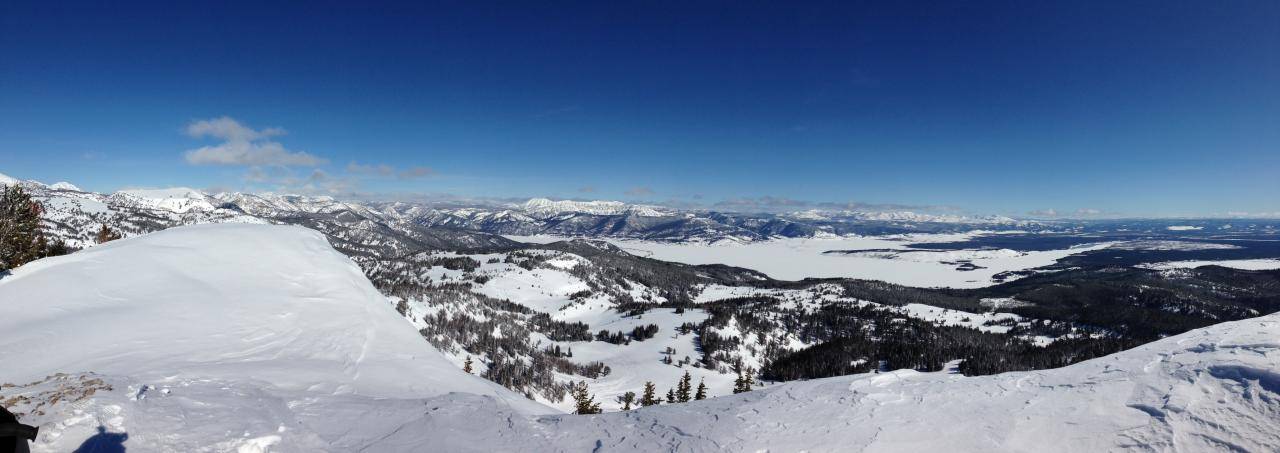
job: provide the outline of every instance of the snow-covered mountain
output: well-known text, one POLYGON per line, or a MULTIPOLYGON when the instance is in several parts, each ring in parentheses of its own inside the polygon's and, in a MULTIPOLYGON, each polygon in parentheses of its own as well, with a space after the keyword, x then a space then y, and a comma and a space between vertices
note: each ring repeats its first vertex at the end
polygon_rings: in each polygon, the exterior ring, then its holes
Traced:
POLYGON ((787 214, 723 212, 704 210, 681 210, 611 201, 576 201, 536 198, 521 204, 493 205, 480 204, 461 207, 430 207, 401 203, 370 203, 385 211, 427 226, 446 226, 507 235, 551 235, 577 237, 622 238, 675 242, 755 241, 783 237, 803 238, 836 235, 966 231, 979 228, 992 229, 1035 228, 1043 225, 996 216, 979 217, 921 214, 909 212, 853 211, 809 211, 787 214))
POLYGON ((532 216, 543 218, 549 218, 569 214, 585 214, 607 216, 629 214, 638 216, 653 217, 668 215, 656 207, 643 205, 632 205, 615 201, 573 201, 567 200, 555 201, 544 198, 533 198, 520 206, 522 210, 532 216))
MULTIPOLYGON (((129 211, 157 217, 156 222, 168 226, 180 224, 281 219, 312 215, 351 215, 383 223, 517 236, 550 235, 570 237, 621 238, 674 242, 760 241, 775 238, 804 238, 837 235, 967 231, 979 228, 990 229, 1039 228, 1042 224, 996 216, 980 217, 923 214, 905 211, 809 211, 787 214, 721 212, 702 210, 682 210, 613 201, 581 201, 534 198, 522 203, 473 202, 469 203, 392 202, 340 200, 332 197, 289 194, 226 192, 211 194, 188 188, 128 189, 109 194, 86 192, 67 182, 50 185, 10 178, 11 183, 23 183, 38 198, 57 208, 50 217, 77 227, 94 223, 105 223, 130 235, 159 229, 127 221, 107 211, 129 211)), ((87 238, 64 231, 63 236, 74 246, 85 246, 87 238)))
MULTIPOLYGON (((455 356, 444 357, 405 322, 353 264, 315 232, 293 226, 209 225, 175 228, 29 264, 0 279, 0 297, 10 314, 0 318, 0 363, 20 365, 0 368, 0 398, 25 421, 42 427, 35 451, 70 451, 90 439, 139 451, 912 451, 943 449, 950 451, 1273 451, 1280 448, 1280 341, 1280 315, 1219 324, 1060 369, 971 377, 945 372, 894 371, 779 384, 748 393, 601 415, 546 415, 551 409, 457 369, 455 356)), ((561 269, 566 280, 591 263, 573 258, 619 252, 580 244, 569 253, 525 252, 503 267, 488 260, 468 278, 484 277, 479 292, 509 297, 535 307, 544 300, 571 320, 604 315, 591 296, 563 311, 547 292, 556 278, 535 273, 561 269)), ((745 294, 724 285, 704 288, 697 297, 702 303, 745 294)), ((431 268, 436 280, 462 279, 462 272, 431 268)), ((635 298, 650 301, 665 293, 653 291, 635 298)), ((657 347, 658 337, 631 346, 657 347)), ((644 322, 665 316, 650 310, 644 322)), ((600 354, 583 345, 578 355, 600 354)), ((577 291, 569 285, 553 291, 577 291)))
POLYGON ((248 215, 237 209, 220 207, 217 200, 193 189, 126 190, 108 194, 85 192, 72 184, 63 182, 51 185, 8 178, 9 184, 18 184, 25 188, 43 207, 43 224, 45 233, 75 249, 95 245, 94 237, 103 224, 126 236, 132 236, 182 225, 210 223, 269 223, 267 219, 248 215))

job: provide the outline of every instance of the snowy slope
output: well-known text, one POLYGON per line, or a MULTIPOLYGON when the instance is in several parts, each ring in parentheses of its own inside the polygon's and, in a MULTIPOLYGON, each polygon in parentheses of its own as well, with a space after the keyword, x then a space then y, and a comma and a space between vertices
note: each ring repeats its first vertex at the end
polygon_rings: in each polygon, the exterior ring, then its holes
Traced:
MULTIPOLYGON (((551 411, 490 382, 466 374, 447 361, 395 312, 352 262, 331 248, 320 233, 294 226, 222 224, 181 227, 106 244, 74 254, 32 262, 0 280, 0 304, 6 313, 0 320, 0 383, 32 383, 55 373, 93 372, 121 391, 131 385, 135 394, 145 385, 208 392, 208 398, 253 398, 232 401, 251 410, 258 403, 281 402, 287 412, 292 402, 307 401, 311 410, 324 411, 333 397, 345 405, 373 404, 379 398, 427 398, 456 391, 498 398, 496 404, 526 413, 551 411), (235 389, 219 396, 217 388, 235 389)), ((98 408, 123 418, 116 429, 135 429, 135 436, 145 436, 148 422, 128 423, 131 417, 166 417, 116 402, 117 408, 98 408)), ((107 423, 113 416, 61 428, 55 426, 66 419, 46 418, 48 434, 71 430, 64 439, 91 432, 94 423, 107 423)), ((75 445, 46 437, 42 449, 67 452, 75 445)), ((183 449, 151 438, 153 449, 183 449)))
POLYGON ((82 191, 79 187, 69 182, 64 181, 60 181, 50 185, 48 187, 53 190, 59 190, 74 191, 78 192, 82 191))
MULTIPOLYGON (((506 262, 509 254, 447 255, 468 257, 481 264, 472 274, 435 266, 423 272, 437 283, 467 283, 478 294, 509 301, 548 315, 554 320, 585 323, 592 334, 604 330, 611 332, 629 332, 634 328, 652 324, 660 327, 654 338, 621 344, 598 341, 555 341, 540 333, 531 333, 530 342, 545 347, 558 346, 573 353, 572 361, 583 364, 599 361, 613 370, 609 374, 595 378, 559 373, 556 380, 567 384, 586 380, 604 411, 621 410, 622 405, 616 398, 629 391, 640 393, 646 381, 653 381, 662 394, 675 384, 685 372, 690 372, 694 386, 705 380, 710 396, 730 394, 735 376, 727 370, 719 371, 680 363, 664 364, 661 360, 669 350, 673 361, 700 358, 695 332, 679 333, 676 328, 685 323, 698 324, 708 317, 703 310, 690 309, 678 314, 671 308, 654 308, 640 316, 631 316, 618 311, 608 295, 600 293, 575 300, 571 294, 591 289, 587 282, 568 270, 594 266, 582 256, 564 252, 542 251, 537 254, 548 257, 547 266, 528 270, 506 262), (485 276, 484 283, 472 281, 475 275, 485 276)), ((411 300, 407 318, 418 327, 426 327, 422 320, 423 315, 444 310, 456 316, 468 310, 458 307, 449 307, 440 301, 411 300)), ((631 298, 636 301, 655 303, 665 300, 640 283, 629 282, 631 298)), ((557 401, 540 397, 539 401, 567 412, 573 411, 574 402, 570 397, 557 401)), ((463 350, 453 351, 443 348, 458 364, 471 354, 463 350)), ((483 317, 473 313, 466 314, 473 317, 483 317)))
POLYGON ((111 196, 125 203, 132 203, 139 207, 170 211, 177 213, 184 213, 190 211, 214 211, 215 207, 204 194, 194 189, 177 187, 179 188, 153 189, 139 189, 121 190, 111 196))
POLYGON ((540 218, 553 217, 566 214, 617 215, 631 213, 641 216, 660 216, 664 214, 656 208, 642 205, 631 205, 616 201, 589 201, 553 200, 542 198, 535 198, 528 201, 519 207, 529 214, 540 218))
POLYGON ((16 183, 21 182, 17 179, 2 173, 0 173, 0 186, 18 184, 16 183))
POLYGON ((536 415, 547 410, 488 382, 458 371, 417 335, 346 259, 331 249, 320 234, 297 227, 250 225, 205 225, 167 230, 29 264, 0 281, 0 303, 9 315, 0 319, 0 364, 0 384, 0 401, 43 429, 36 451, 71 451, 88 438, 120 442, 131 451, 658 451, 1277 451, 1280 443, 1280 314, 1217 325, 1061 369, 978 377, 904 371, 787 383, 743 394, 598 416, 536 415))
POLYGON ((978 377, 904 371, 794 382, 738 395, 598 416, 518 417, 481 410, 486 404, 457 395, 434 416, 409 421, 379 442, 389 450, 425 445, 444 451, 853 451, 884 452, 955 451, 1078 452, 1115 451, 1280 451, 1280 338, 1280 315, 1272 315, 1189 332, 1128 351, 1059 369, 978 377))

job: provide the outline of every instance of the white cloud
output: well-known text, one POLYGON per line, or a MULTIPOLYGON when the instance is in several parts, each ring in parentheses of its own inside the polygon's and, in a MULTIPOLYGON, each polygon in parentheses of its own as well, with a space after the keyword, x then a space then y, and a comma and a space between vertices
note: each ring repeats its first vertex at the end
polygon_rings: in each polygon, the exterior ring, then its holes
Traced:
POLYGON ((383 164, 362 164, 352 161, 346 167, 347 173, 358 175, 366 175, 389 176, 393 175, 395 172, 395 168, 389 165, 383 164))
POLYGON ((435 175, 436 173, 434 169, 422 166, 416 166, 403 170, 398 174, 398 178, 404 180, 408 180, 421 178, 435 175))
POLYGON ((346 166, 345 170, 348 175, 365 177, 395 177, 402 180, 409 180, 432 176, 436 174, 435 170, 429 167, 421 166, 414 166, 399 170, 393 166, 385 164, 362 164, 352 161, 346 166))
POLYGON ((261 130, 255 130, 240 123, 234 119, 225 117, 195 121, 186 126, 186 134, 194 138, 212 137, 223 141, 216 145, 202 147, 186 151, 185 158, 188 163, 193 165, 284 166, 317 166, 327 163, 326 159, 304 152, 290 151, 278 142, 267 140, 271 137, 282 135, 286 132, 279 128, 268 128, 261 130))
POLYGON ((1241 218, 1248 218, 1269 219, 1280 218, 1280 211, 1269 212, 1261 211, 1255 211, 1251 212, 1245 211, 1230 211, 1226 213, 1226 217, 1241 218))
POLYGON ((655 194, 653 190, 647 187, 635 187, 630 189, 625 192, 626 195, 634 197, 641 196, 649 196, 655 194))
POLYGON ((282 128, 268 128, 261 131, 257 131, 243 125, 233 118, 224 116, 214 119, 193 121, 186 127, 186 133, 193 138, 212 137, 230 141, 252 141, 286 134, 282 128))
POLYGON ((1055 209, 1049 208, 1051 209, 1046 209, 1030 211, 1028 213, 1029 215, 1041 217, 1056 217, 1058 214, 1055 209))
MULTIPOLYGON (((745 212, 783 212, 807 209, 814 209, 840 211, 886 212, 897 211, 912 211, 930 213, 950 213, 959 212, 956 208, 945 206, 936 206, 897 204, 881 204, 852 201, 840 202, 819 202, 794 199, 786 197, 765 195, 758 197, 745 197, 724 199, 711 205, 713 209, 728 211, 745 212)), ((694 199, 701 199, 702 195, 694 195, 694 199)))
POLYGON ((251 183, 262 183, 271 181, 272 177, 263 168, 256 166, 254 166, 249 168, 244 176, 245 181, 251 183))
POLYGON ((244 181, 254 187, 284 193, 337 195, 351 192, 357 188, 359 182, 357 178, 347 175, 332 175, 320 169, 313 169, 301 175, 295 170, 280 166, 274 166, 264 167, 254 166, 249 168, 243 176, 244 181))

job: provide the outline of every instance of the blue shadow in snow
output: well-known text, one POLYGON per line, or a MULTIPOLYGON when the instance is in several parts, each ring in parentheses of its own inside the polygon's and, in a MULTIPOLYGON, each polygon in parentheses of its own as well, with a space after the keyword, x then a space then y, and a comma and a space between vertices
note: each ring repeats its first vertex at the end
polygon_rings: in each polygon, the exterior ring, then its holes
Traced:
POLYGON ((115 433, 107 432, 103 426, 99 426, 97 434, 84 441, 73 453, 125 453, 126 449, 124 443, 128 438, 128 433, 115 433))

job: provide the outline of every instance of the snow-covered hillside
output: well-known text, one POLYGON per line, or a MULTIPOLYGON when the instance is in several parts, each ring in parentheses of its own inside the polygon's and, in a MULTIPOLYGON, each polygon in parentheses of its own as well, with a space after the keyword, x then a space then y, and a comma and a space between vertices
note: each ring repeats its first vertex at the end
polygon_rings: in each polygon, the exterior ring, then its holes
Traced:
MULTIPOLYGON (((495 450, 560 451, 853 451, 884 452, 959 451, 1076 452, 1119 451, 1278 451, 1280 440, 1280 314, 1196 330, 1121 353, 1054 370, 977 377, 905 371, 849 376, 784 384, 763 390, 698 402, 589 417, 518 419, 518 423, 471 431, 471 438, 510 439, 485 445, 495 450)), ((450 411, 457 416, 418 420, 387 440, 403 445, 452 429, 462 430, 475 424, 462 421, 460 410, 450 411)))
POLYGON ((210 201, 208 196, 196 190, 188 188, 171 188, 167 189, 133 189, 117 191, 113 196, 121 199, 127 203, 134 203, 141 207, 164 210, 179 213, 185 213, 189 211, 211 211, 217 208, 210 201))
MULTIPOLYGON (((601 363, 612 371, 596 377, 555 372, 554 379, 564 385, 586 381, 605 411, 621 410, 623 404, 616 399, 627 391, 640 393, 646 381, 653 382, 664 392, 688 372, 695 383, 705 382, 710 396, 730 394, 735 376, 728 368, 714 369, 690 365, 700 357, 695 329, 679 329, 686 323, 696 326, 708 317, 705 311, 694 309, 653 308, 641 315, 629 314, 615 303, 617 293, 626 294, 631 300, 644 304, 656 304, 666 300, 652 289, 635 281, 626 281, 626 290, 610 281, 607 291, 592 291, 593 287, 583 276, 599 279, 603 270, 581 256, 565 252, 541 250, 477 255, 444 254, 449 257, 473 260, 478 266, 473 270, 452 270, 436 264, 423 272, 437 285, 468 285, 475 294, 512 302, 560 322, 584 324, 587 338, 556 340, 536 331, 526 332, 527 342, 539 350, 555 347, 572 354, 572 361, 580 364, 601 363), (619 345, 591 337, 601 330, 625 334, 647 325, 657 326, 657 333, 653 338, 629 339, 619 345), (521 257, 535 256, 540 266, 525 269, 516 264, 521 257), (670 356, 672 363, 664 363, 662 358, 670 356)), ((405 300, 404 316, 418 328, 429 327, 428 319, 437 316, 452 319, 455 324, 463 317, 487 321, 493 317, 477 311, 470 298, 454 299, 429 294, 405 300)), ((447 335, 433 336, 432 340, 458 365, 473 354, 454 344, 447 335)), ((566 411, 573 411, 573 398, 556 399, 534 393, 538 401, 566 411)), ((512 340, 523 333, 495 327, 497 337, 512 340)), ((490 364, 478 360, 475 365, 479 373, 490 364)), ((521 355, 513 359, 532 363, 532 357, 521 355)))
POLYGON ((109 243, 70 255, 35 261, 0 279, 0 364, 0 382, 26 385, 0 390, 0 401, 23 395, 37 399, 14 408, 27 414, 24 420, 44 425, 39 451, 70 451, 100 426, 130 433, 130 446, 140 451, 191 451, 238 438, 221 428, 242 423, 249 437, 273 435, 317 446, 349 434, 298 425, 294 419, 303 411, 323 412, 362 405, 373 411, 380 399, 427 398, 455 392, 489 396, 523 414, 551 411, 495 384, 464 373, 433 349, 391 306, 351 261, 331 248, 322 234, 301 227, 227 224, 182 227, 109 243), (76 384, 99 378, 111 391, 57 404, 50 393, 40 402, 38 392, 65 387, 74 394, 76 384), (71 383, 45 377, 64 372, 76 376, 71 383), (177 420, 171 418, 189 410, 200 416, 177 420), (272 419, 270 424, 252 424, 252 420, 272 419), (94 373, 82 380, 79 373, 94 373))
POLYGON ((625 214, 632 214, 642 216, 660 216, 665 214, 655 207, 642 205, 632 205, 615 201, 583 201, 561 200, 555 201, 544 198, 535 198, 529 200, 519 207, 527 213, 542 218, 553 217, 565 214, 618 215, 625 214))
POLYGON ((239 209, 231 209, 215 206, 219 201, 192 189, 131 189, 108 194, 83 191, 71 183, 61 182, 50 185, 28 180, 24 181, 0 175, 0 185, 17 184, 25 188, 43 208, 43 230, 46 235, 76 249, 95 246, 97 242, 95 237, 101 226, 105 225, 126 237, 152 232, 175 226, 210 223, 269 223, 266 219, 247 214, 239 209))
POLYGON ((254 225, 207 225, 171 229, 29 264, 0 280, 0 300, 8 314, 0 320, 0 363, 15 364, 0 371, 1 401, 42 430, 35 451, 70 451, 86 442, 117 443, 133 451, 916 451, 936 449, 951 451, 1275 451, 1280 445, 1280 315, 1226 323, 1161 340, 1136 349, 1060 369, 979 377, 902 371, 785 383, 748 393, 598 416, 546 415, 547 408, 458 369, 424 341, 345 257, 331 249, 321 234, 297 227, 254 225))

